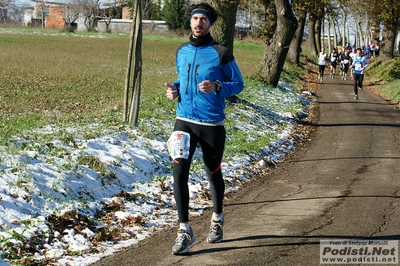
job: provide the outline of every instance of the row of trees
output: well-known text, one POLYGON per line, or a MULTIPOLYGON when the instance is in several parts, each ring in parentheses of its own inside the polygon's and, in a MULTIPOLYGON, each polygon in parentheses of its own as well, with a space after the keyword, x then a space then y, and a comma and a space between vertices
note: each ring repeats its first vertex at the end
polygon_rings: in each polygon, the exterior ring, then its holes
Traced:
MULTIPOLYGON (((331 46, 345 45, 345 43, 354 41, 353 45, 361 46, 380 40, 382 57, 393 58, 395 49, 396 39, 400 24, 400 1, 383 0, 255 0, 204 0, 216 8, 221 15, 219 20, 213 25, 213 37, 233 51, 233 43, 237 9, 245 10, 248 15, 246 19, 248 24, 252 26, 254 36, 261 38, 264 42, 265 48, 263 64, 260 73, 260 78, 272 85, 277 85, 286 59, 298 65, 300 56, 302 42, 306 34, 310 53, 316 56, 322 46, 328 46, 329 50, 331 46), (350 30, 355 39, 350 40, 350 30), (333 34, 333 43, 329 40, 333 34), (324 39, 328 40, 324 43, 324 39)), ((187 0, 167 0, 164 4, 164 18, 171 28, 185 27, 188 20, 187 16, 182 15, 189 4, 187 0)))
MULTIPOLYGON (((220 14, 219 20, 214 24, 212 29, 214 38, 233 52, 233 44, 236 19, 238 8, 247 11, 247 19, 253 30, 254 34, 263 40, 265 46, 262 65, 258 77, 269 85, 277 86, 286 59, 298 65, 302 48, 303 38, 307 35, 308 48, 310 53, 316 56, 322 46, 325 46, 324 38, 327 34, 327 43, 330 49, 331 43, 331 35, 334 34, 334 47, 350 42, 349 33, 349 27, 352 26, 355 37, 355 44, 368 44, 370 40, 380 40, 382 58, 392 59, 394 57, 395 41, 400 25, 400 1, 386 0, 258 0, 203 0, 214 6, 220 14), (325 33, 325 24, 329 30, 325 33)), ((171 29, 183 28, 187 27, 188 18, 185 14, 189 5, 189 0, 165 0, 162 15, 171 29)), ((138 94, 138 88, 134 86, 132 95, 138 94)), ((129 120, 134 123, 137 119, 129 120)), ((140 56, 138 50, 135 55, 140 56)))
MULTIPOLYGON (((202 0, 214 6, 220 12, 220 18, 213 26, 213 37, 233 52, 233 44, 236 20, 238 9, 244 11, 246 23, 252 26, 253 35, 263 40, 265 46, 262 65, 258 77, 270 85, 277 86, 286 59, 298 65, 304 37, 307 36, 308 47, 311 54, 316 55, 322 46, 334 47, 353 41, 353 45, 363 46, 372 41, 380 41, 381 47, 381 57, 388 59, 393 58, 396 42, 396 37, 399 31, 400 21, 400 1, 386 0, 228 0, 202 0), (354 40, 350 40, 350 30, 354 36, 354 40), (330 41, 333 34, 333 42, 330 41), (324 42, 326 35, 327 43, 324 42)), ((109 20, 120 17, 123 4, 128 3, 132 8, 132 14, 143 14, 143 19, 165 19, 170 29, 188 29, 188 23, 187 10, 191 1, 187 0, 127 0, 114 0, 100 13, 100 6, 101 0, 67 0, 65 22, 70 25, 76 20, 79 14, 84 14, 86 27, 91 29, 95 17, 100 16, 109 20)), ((8 7, 17 0, 0 0, 0 7, 8 7)))

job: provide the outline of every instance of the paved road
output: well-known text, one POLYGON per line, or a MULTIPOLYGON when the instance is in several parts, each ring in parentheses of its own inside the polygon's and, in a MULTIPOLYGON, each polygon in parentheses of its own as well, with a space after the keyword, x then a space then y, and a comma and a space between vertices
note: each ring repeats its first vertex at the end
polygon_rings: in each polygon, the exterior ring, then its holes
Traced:
POLYGON ((359 93, 359 100, 354 100, 352 82, 330 79, 327 74, 319 92, 320 120, 314 125, 315 130, 310 141, 299 148, 281 164, 266 176, 248 184, 244 189, 229 195, 225 205, 225 237, 223 242, 218 244, 209 244, 205 240, 209 224, 209 215, 204 215, 194 220, 192 224, 197 240, 191 247, 188 255, 182 256, 171 255, 171 246, 176 236, 176 229, 166 231, 118 254, 100 260, 96 265, 227 265, 320 265, 320 240, 380 238, 400 240, 400 111, 379 97, 365 89, 359 93))

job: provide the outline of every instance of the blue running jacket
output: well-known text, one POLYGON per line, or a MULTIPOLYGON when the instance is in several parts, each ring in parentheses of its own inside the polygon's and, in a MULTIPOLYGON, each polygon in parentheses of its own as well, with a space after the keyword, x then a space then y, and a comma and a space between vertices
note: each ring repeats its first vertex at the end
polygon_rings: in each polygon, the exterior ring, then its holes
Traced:
POLYGON ((176 67, 178 74, 178 78, 173 84, 179 91, 178 103, 176 113, 177 117, 188 119, 203 123, 218 123, 225 119, 224 107, 225 109, 225 98, 233 96, 241 92, 244 88, 244 84, 241 73, 232 54, 228 49, 213 41, 209 45, 201 46, 194 46, 189 42, 181 44, 177 49, 176 54, 176 67), (219 82, 222 86, 220 92, 204 93, 200 90, 198 84, 205 80, 219 82))

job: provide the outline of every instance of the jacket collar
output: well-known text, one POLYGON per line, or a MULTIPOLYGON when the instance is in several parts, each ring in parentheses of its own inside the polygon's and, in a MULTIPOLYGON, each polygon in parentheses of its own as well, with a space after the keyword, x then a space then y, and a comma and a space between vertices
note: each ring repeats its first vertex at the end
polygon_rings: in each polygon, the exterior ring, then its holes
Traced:
POLYGON ((193 35, 190 35, 190 44, 192 44, 194 46, 198 47, 202 46, 206 46, 212 44, 214 40, 210 33, 207 33, 206 35, 200 38, 194 38, 193 35))

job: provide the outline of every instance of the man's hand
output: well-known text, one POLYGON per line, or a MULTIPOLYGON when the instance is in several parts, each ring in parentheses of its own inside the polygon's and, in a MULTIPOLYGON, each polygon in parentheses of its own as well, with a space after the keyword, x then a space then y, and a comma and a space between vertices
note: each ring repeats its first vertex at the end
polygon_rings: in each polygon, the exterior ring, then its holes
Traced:
POLYGON ((210 93, 216 90, 216 84, 213 82, 209 80, 205 80, 198 84, 198 85, 200 89, 203 93, 210 93))
POLYGON ((170 84, 166 83, 165 82, 165 86, 167 86, 167 88, 166 95, 168 99, 173 100, 178 97, 179 93, 179 92, 176 88, 176 87, 170 84))

